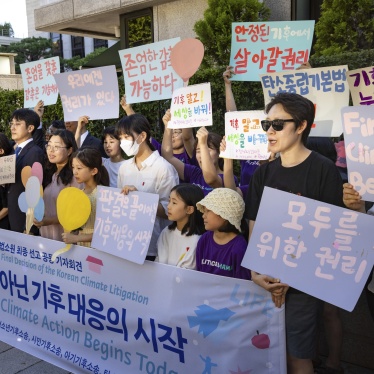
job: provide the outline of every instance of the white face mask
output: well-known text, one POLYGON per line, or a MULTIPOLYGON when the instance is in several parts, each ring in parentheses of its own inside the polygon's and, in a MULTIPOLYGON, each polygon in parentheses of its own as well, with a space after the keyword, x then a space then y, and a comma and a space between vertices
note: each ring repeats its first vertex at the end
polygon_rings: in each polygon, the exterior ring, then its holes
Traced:
POLYGON ((139 135, 135 141, 124 139, 121 140, 120 145, 121 149, 125 152, 128 157, 137 155, 139 148, 140 144, 137 143, 137 139, 138 139, 140 135, 139 135))

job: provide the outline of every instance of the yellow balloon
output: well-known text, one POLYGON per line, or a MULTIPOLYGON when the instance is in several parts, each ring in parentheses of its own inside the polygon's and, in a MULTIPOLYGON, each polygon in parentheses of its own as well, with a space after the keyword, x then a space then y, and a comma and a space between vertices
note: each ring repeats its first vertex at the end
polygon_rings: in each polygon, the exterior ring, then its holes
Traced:
POLYGON ((83 226, 87 221, 91 212, 91 204, 89 199, 87 195, 81 190, 75 187, 67 187, 62 190, 59 194, 57 198, 57 205, 56 203, 58 220, 63 227, 65 231, 72 231, 77 229, 83 226))
POLYGON ((25 166, 21 171, 21 178, 23 186, 26 187, 27 182, 29 178, 32 174, 32 170, 30 166, 25 166))

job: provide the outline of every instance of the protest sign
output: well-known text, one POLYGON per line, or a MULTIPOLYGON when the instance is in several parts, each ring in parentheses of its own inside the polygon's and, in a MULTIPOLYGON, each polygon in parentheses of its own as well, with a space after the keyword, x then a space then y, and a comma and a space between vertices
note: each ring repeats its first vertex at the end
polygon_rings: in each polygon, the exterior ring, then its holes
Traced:
POLYGON ((15 171, 16 155, 14 154, 12 155, 0 157, 0 184, 4 184, 15 183, 15 171))
POLYGON ((123 194, 120 189, 98 186, 97 191, 97 199, 95 224, 92 242, 92 247, 139 264, 143 264, 146 256, 152 234, 154 224, 160 195, 137 191, 130 192, 127 196, 123 194))
POLYGON ((315 120, 311 130, 310 136, 318 136, 337 137, 342 134, 341 113, 341 109, 349 104, 349 90, 345 74, 348 69, 346 65, 342 66, 328 67, 310 69, 306 69, 290 72, 286 72, 262 75, 261 79, 264 95, 265 105, 279 92, 288 92, 300 94, 313 102, 316 110, 315 120))
POLYGON ((119 95, 117 75, 115 65, 108 66, 69 72, 55 75, 55 79, 60 93, 64 114, 64 121, 77 121, 79 117, 85 115, 89 116, 91 120, 102 119, 118 118, 119 114, 119 95))
POLYGON ((374 112, 371 106, 356 106, 352 107, 347 107, 342 109, 342 120, 344 131, 344 137, 348 175, 348 180, 359 193, 363 200, 374 202, 374 180, 373 176, 374 154, 374 112))
POLYGON ((211 90, 210 83, 204 83, 180 88, 174 91, 173 94, 170 111, 171 113, 171 121, 169 121, 168 127, 173 129, 182 128, 186 128, 206 126, 210 126, 213 124, 212 113, 211 90))
POLYGON ((374 217, 271 188, 265 187, 254 227, 242 265, 257 272, 275 277, 295 288, 351 312, 356 304, 374 263, 374 256, 372 234, 374 217), (271 214, 271 225, 269 225, 269 214, 271 214))
POLYGON ((56 262, 51 263, 51 254, 61 246, 59 242, 0 229, 0 306, 1 310, 0 323, 2 341, 71 372, 80 373, 120 374, 145 372, 174 374, 207 373, 215 371, 220 373, 269 372, 286 374, 284 323, 284 309, 275 308, 268 292, 249 281, 218 276, 147 261, 142 265, 135 264, 98 250, 79 246, 57 258, 56 262))
POLYGON ((53 75, 60 73, 60 61, 58 56, 41 60, 34 61, 20 65, 24 90, 24 107, 35 107, 39 100, 43 101, 45 106, 46 105, 56 104, 58 97, 58 89, 53 75))
POLYGON ((243 160, 267 160, 270 154, 268 151, 268 143, 266 134, 262 129, 261 124, 261 120, 264 120, 266 116, 263 111, 239 111, 235 112, 226 112, 225 117, 225 129, 226 149, 224 152, 220 152, 220 157, 243 160))
POLYGON ((119 52, 124 78, 126 97, 127 103, 137 103, 171 98, 174 90, 183 86, 183 82, 171 65, 170 59, 171 49, 180 41, 180 37, 132 48, 121 50, 119 52))
POLYGON ((260 74, 279 72, 287 70, 294 70, 302 64, 308 62, 313 37, 314 25, 314 21, 278 21, 276 22, 240 22, 232 23, 232 30, 230 64, 234 70, 235 75, 231 79, 235 81, 260 81, 260 74))
POLYGON ((365 105, 374 105, 374 91, 373 87, 374 83, 374 66, 371 67, 362 68, 355 70, 347 71, 346 75, 350 90, 353 104, 354 106, 365 105))

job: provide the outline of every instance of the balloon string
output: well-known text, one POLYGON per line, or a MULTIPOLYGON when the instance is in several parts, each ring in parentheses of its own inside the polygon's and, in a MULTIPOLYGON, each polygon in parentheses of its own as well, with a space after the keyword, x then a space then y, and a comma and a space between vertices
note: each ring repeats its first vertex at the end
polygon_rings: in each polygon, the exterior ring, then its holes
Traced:
POLYGON ((65 247, 54 252, 52 256, 51 261, 54 262, 58 256, 70 250, 72 245, 73 244, 67 244, 65 247))

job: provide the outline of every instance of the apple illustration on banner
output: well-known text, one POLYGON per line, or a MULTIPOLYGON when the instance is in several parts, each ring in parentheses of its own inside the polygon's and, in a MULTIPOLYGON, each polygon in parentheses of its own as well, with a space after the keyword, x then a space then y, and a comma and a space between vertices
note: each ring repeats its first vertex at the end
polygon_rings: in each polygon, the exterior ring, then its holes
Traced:
POLYGON ((254 346, 259 349, 268 349, 270 346, 270 340, 268 335, 266 334, 259 334, 259 331, 257 331, 257 335, 256 335, 253 337, 252 337, 251 341, 253 345, 254 346))

